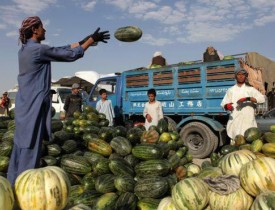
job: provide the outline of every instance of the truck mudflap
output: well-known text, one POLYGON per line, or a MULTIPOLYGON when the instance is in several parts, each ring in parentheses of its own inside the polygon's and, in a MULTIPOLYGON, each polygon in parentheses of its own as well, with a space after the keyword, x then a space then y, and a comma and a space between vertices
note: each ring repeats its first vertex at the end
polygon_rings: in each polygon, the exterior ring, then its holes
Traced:
POLYGON ((220 146, 224 145, 226 141, 226 131, 223 125, 219 122, 210 118, 202 116, 189 116, 191 117, 184 118, 177 126, 178 129, 182 128, 180 132, 181 139, 189 148, 190 153, 196 158, 204 158, 209 156, 213 152, 220 146))

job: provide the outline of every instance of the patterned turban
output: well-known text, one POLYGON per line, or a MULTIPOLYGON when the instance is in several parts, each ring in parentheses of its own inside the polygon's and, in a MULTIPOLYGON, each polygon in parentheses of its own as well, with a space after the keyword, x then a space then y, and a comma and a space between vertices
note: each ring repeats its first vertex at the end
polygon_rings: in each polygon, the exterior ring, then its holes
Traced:
POLYGON ((248 76, 248 73, 245 69, 241 68, 237 68, 234 73, 235 73, 236 76, 238 73, 242 73, 246 75, 244 76, 248 76))
POLYGON ((24 45, 26 42, 26 34, 32 26, 36 25, 43 22, 41 20, 38 16, 31 16, 33 17, 28 17, 23 20, 21 27, 19 30, 19 33, 20 37, 19 38, 24 45))

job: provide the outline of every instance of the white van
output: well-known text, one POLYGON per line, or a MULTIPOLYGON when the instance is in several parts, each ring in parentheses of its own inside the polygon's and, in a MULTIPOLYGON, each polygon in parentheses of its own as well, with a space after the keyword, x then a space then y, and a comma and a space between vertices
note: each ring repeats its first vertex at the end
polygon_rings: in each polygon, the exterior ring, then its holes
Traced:
MULTIPOLYGON (((67 95, 71 94, 71 88, 67 87, 57 86, 51 86, 51 90, 55 90, 56 92, 57 93, 53 94, 52 101, 52 107, 54 107, 56 112, 54 117, 52 118, 59 119, 63 119, 64 117, 65 112, 64 111, 64 103, 67 95)), ((10 110, 14 108, 15 108, 15 99, 18 89, 19 88, 13 88, 15 89, 10 89, 8 92, 8 96, 10 99, 11 103, 10 110)))
POLYGON ((51 89, 56 91, 57 92, 53 94, 52 99, 52 107, 54 107, 56 112, 53 118, 58 119, 64 119, 65 116, 64 105, 66 97, 71 94, 71 88, 67 87, 57 86, 52 86, 51 89))

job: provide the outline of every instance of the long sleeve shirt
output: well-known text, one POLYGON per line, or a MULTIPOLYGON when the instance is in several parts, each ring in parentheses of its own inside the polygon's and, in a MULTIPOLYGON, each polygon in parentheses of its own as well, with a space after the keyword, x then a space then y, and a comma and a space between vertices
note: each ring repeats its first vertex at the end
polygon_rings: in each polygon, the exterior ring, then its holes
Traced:
POLYGON ((106 117, 109 121, 109 126, 113 126, 113 119, 115 116, 114 111, 111 100, 99 100, 96 105, 96 109, 99 113, 103 113, 107 116, 106 117))
POLYGON ((240 134, 243 135, 246 130, 251 127, 257 127, 257 124, 255 118, 255 112, 254 108, 250 106, 246 106, 239 110, 237 108, 238 105, 237 102, 239 99, 247 97, 254 97, 257 101, 257 103, 263 103, 265 102, 265 98, 263 94, 262 94, 257 90, 253 87, 245 85, 244 83, 240 88, 237 84, 232 87, 228 89, 221 103, 222 108, 223 107, 229 103, 233 103, 232 105, 234 109, 230 114, 226 129, 227 131, 227 135, 232 139, 234 139, 236 135, 240 134))
POLYGON ((45 130, 49 137, 51 133, 51 100, 50 96, 51 78, 51 61, 64 62, 72 62, 84 56, 84 49, 80 46, 71 49, 70 45, 60 47, 52 47, 40 43, 31 39, 29 39, 25 45, 24 43, 18 53, 19 65, 19 70, 18 81, 19 89, 16 96, 16 102, 15 117, 16 127, 14 141, 19 148, 29 148, 34 141, 37 141, 38 135, 36 138, 37 129, 36 127, 37 123, 41 121, 41 112, 47 112, 47 118, 45 123, 45 127, 39 129, 43 129, 42 134, 45 130))
POLYGON ((147 131, 151 125, 157 125, 159 120, 163 118, 163 114, 161 102, 157 101, 156 101, 153 103, 146 102, 143 113, 143 115, 145 118, 145 127, 147 131), (148 122, 147 118, 146 120, 146 115, 149 114, 151 116, 152 120, 151 122, 148 122))

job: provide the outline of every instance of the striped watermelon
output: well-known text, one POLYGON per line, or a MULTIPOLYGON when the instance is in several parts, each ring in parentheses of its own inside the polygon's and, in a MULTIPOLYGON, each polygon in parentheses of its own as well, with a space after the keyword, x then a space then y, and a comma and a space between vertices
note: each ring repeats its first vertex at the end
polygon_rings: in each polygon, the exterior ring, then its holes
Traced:
POLYGON ((118 195, 116 193, 112 192, 108 193, 106 193, 99 197, 99 198, 96 203, 96 204, 93 209, 98 210, 111 210, 115 209, 116 202, 118 198, 118 195))
POLYGON ((269 191, 261 193, 260 193, 256 198, 253 203, 251 207, 251 210, 268 209, 275 209, 275 192, 273 191, 269 191))
POLYGON ((139 27, 135 26, 125 26, 127 27, 122 27, 117 29, 114 34, 115 38, 120 41, 127 42, 131 42, 136 41, 140 39, 142 35, 142 31, 139 27))
POLYGON ((168 196, 170 197, 166 197, 162 199, 158 206, 157 210, 177 210, 173 202, 172 197, 168 196))
POLYGON ((11 210, 13 209, 14 201, 14 197, 12 189, 10 184, 8 180, 5 178, 1 176, 0 177, 0 209, 3 210, 11 210))
POLYGON ((239 150, 230 153, 224 156, 219 163, 222 170, 224 174, 232 174, 238 176, 242 166, 248 162, 252 160, 256 159, 256 155, 252 152, 248 150, 239 150))
POLYGON ((249 162, 242 167, 240 171, 239 178, 240 176, 241 185, 246 191, 247 192, 253 196, 257 196, 258 195, 262 192, 269 191, 267 190, 275 191, 275 159, 268 157, 261 157, 249 162))
POLYGON ((30 169, 25 171, 18 176, 15 183, 15 190, 17 198, 19 204, 21 209, 44 209, 59 210, 64 209, 67 204, 70 186, 70 182, 65 172, 61 168, 54 166, 49 166, 44 168, 36 169, 30 169))
POLYGON ((194 177, 190 177, 192 178, 187 178, 182 180, 176 184, 172 190, 172 198, 175 205, 177 209, 186 210, 199 210, 203 209, 207 206, 209 199, 209 192, 207 184, 202 180, 198 178, 194 177))
POLYGON ((253 199, 245 190, 240 187, 237 191, 234 192, 227 195, 221 195, 215 192, 210 192, 210 199, 209 201, 211 209, 220 210, 228 210, 237 209, 248 210, 252 204, 253 200, 253 199))
POLYGON ((134 190, 135 194, 140 198, 159 198, 166 194, 166 193, 168 190, 169 189, 167 180, 163 177, 160 177, 156 176, 155 177, 151 177, 143 178, 139 179, 136 184, 134 190))

